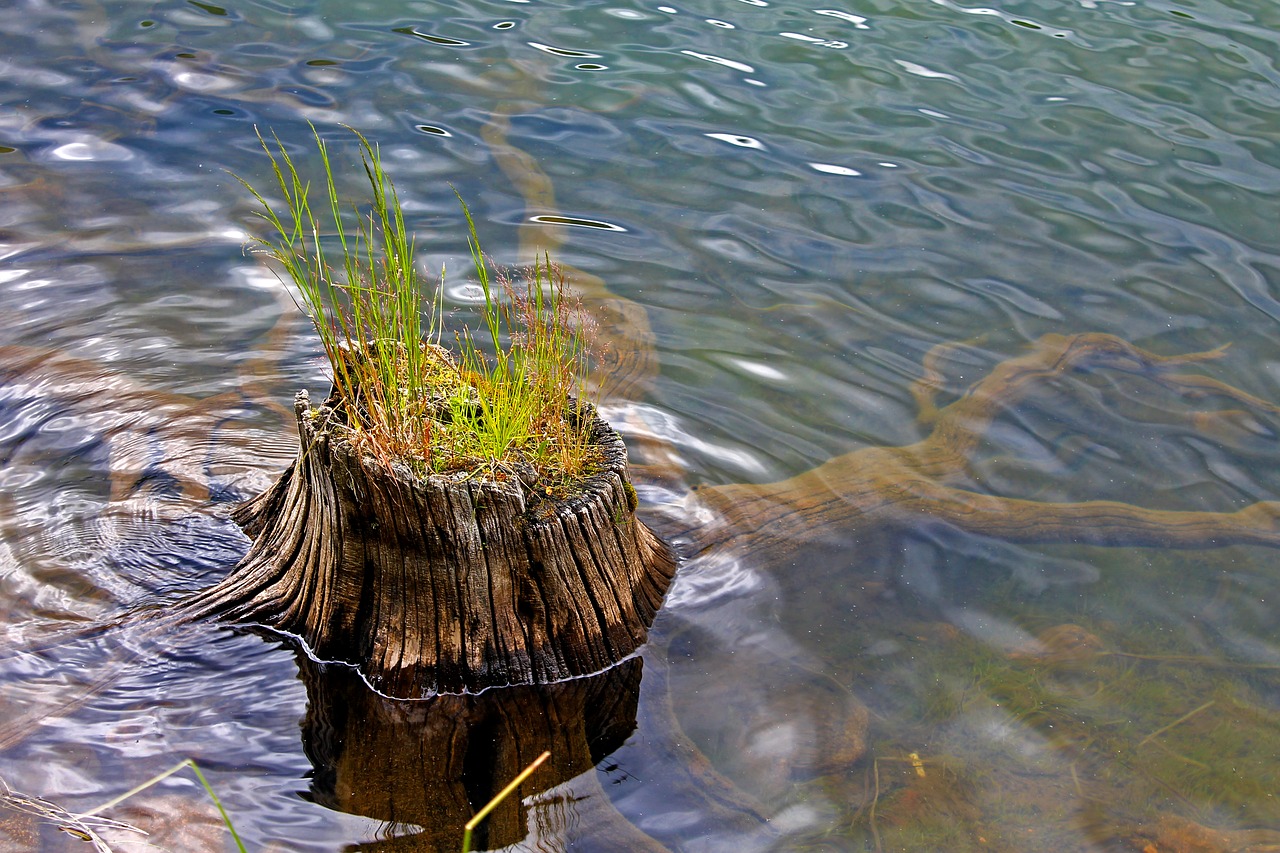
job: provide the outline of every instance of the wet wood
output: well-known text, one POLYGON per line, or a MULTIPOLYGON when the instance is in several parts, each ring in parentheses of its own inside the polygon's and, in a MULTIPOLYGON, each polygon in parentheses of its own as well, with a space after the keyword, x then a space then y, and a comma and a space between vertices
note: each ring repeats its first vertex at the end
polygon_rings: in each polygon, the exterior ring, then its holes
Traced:
POLYGON ((626 450, 616 432, 584 406, 602 463, 574 496, 560 501, 547 497, 512 475, 498 479, 467 474, 418 476, 405 467, 360 454, 328 405, 313 409, 304 391, 294 405, 300 444, 298 457, 270 489, 239 507, 232 516, 255 541, 245 557, 226 579, 187 604, 191 614, 264 625, 300 638, 319 659, 356 665, 374 688, 392 697, 413 698, 514 684, 542 684, 601 671, 630 655, 643 642, 675 569, 672 554, 636 516, 635 494, 626 477, 626 450))

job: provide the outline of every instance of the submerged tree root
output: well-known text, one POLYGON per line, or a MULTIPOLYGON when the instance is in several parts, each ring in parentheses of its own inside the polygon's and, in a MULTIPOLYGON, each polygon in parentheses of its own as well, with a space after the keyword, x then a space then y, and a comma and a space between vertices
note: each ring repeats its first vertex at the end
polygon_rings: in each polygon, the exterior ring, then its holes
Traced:
MULTIPOLYGON (((900 447, 870 447, 842 455, 793 478, 763 485, 728 485, 698 490, 695 501, 715 511, 716 523, 686 533, 698 549, 735 547, 777 563, 806 544, 869 525, 908 527, 939 523, 1012 542, 1203 549, 1242 544, 1280 547, 1280 501, 1260 501, 1233 512, 1157 510, 1115 501, 1051 503, 981 494, 952 484, 963 479, 975 448, 996 416, 1038 386, 1075 371, 1105 369, 1141 375, 1171 391, 1191 398, 1216 397, 1259 413, 1278 414, 1277 406, 1210 377, 1173 372, 1179 367, 1219 357, 1224 350, 1161 357, 1110 334, 1049 335, 1036 340, 1028 354, 1002 362, 957 400, 942 408, 936 408, 938 348, 926 357, 925 374, 913 389, 924 422, 932 424, 932 433, 920 442, 900 447)), ((1189 417, 1192 428, 1202 430, 1213 420, 1202 414, 1189 417)))

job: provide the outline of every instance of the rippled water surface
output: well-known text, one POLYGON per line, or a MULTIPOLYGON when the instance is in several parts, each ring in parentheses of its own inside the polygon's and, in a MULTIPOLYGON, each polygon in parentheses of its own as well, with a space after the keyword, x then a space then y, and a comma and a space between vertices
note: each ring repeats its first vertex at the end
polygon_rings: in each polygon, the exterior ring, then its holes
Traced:
MULTIPOLYGON (((395 706, 273 638, 216 627, 94 629, 128 606, 169 601, 220 578, 248 547, 225 510, 268 484, 294 454, 290 402, 297 387, 325 388, 318 343, 268 269, 243 246, 265 231, 236 175, 261 185, 271 177, 253 130, 278 134, 306 169, 315 165, 308 121, 351 163, 350 124, 380 145, 431 273, 446 265, 449 307, 467 317, 466 240, 453 187, 470 203, 488 251, 510 264, 549 248, 591 301, 632 309, 613 346, 655 356, 621 378, 605 409, 630 441, 645 515, 658 531, 721 530, 716 547, 687 555, 639 662, 604 680, 538 695, 530 719, 578 719, 586 746, 498 819, 487 844, 573 850, 1244 850, 1280 843, 1280 581, 1273 510, 1227 514, 1279 496, 1280 341, 1280 6, 1266 0, 1016 2, 727 0, 564 2, 63 2, 20 0, 0 18, 0 425, 0 779, 72 810, 92 809, 190 756, 200 763, 250 850, 456 850, 460 824, 484 798, 437 780, 438 719, 482 719, 470 738, 492 745, 491 776, 517 769, 532 746, 501 730, 502 704, 395 706), (927 502, 904 513, 855 512, 840 483, 866 480, 877 507, 904 483, 875 451, 805 475, 834 456, 929 436, 929 397, 942 406, 1047 334, 1111 334, 1163 356, 1230 348, 1175 370, 1225 382, 1158 380, 1126 355, 1058 374, 1049 365, 990 406, 991 423, 925 478, 994 500, 990 525, 927 502), (827 508, 805 524, 750 524, 702 494, 788 479, 827 508), (1054 504, 1110 500, 1098 515, 1054 527, 1054 504), (1134 514, 1122 506, 1204 513, 1173 549, 1186 516, 1134 514)), ((173 851, 233 850, 207 795, 183 772, 110 811, 173 851)), ((86 849, 52 824, 0 809, 0 850, 86 849)))

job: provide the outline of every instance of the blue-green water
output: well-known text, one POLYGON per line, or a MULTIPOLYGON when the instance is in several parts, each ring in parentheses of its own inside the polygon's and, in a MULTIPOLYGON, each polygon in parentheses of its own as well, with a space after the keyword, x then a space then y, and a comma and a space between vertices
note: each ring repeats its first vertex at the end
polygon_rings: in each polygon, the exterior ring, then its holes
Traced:
MULTIPOLYGON (((270 176, 253 131, 274 132, 308 163, 310 122, 351 158, 342 123, 380 144, 431 272, 447 265, 450 307, 466 307, 466 244, 453 187, 471 204, 488 251, 510 264, 548 246, 591 294, 600 286, 642 308, 658 363, 652 381, 628 383, 609 410, 646 463, 649 436, 675 450, 675 467, 636 473, 655 526, 683 527, 691 487, 782 480, 858 447, 906 444, 924 435, 909 388, 935 344, 967 341, 941 362, 945 402, 1045 333, 1109 332, 1165 355, 1232 345, 1219 360, 1190 369, 1280 402, 1280 7, 1264 1, 967 4, 927 0, 807 6, 790 0, 649 3, 437 2, 19 2, 0 17, 0 327, 7 350, 0 397, 0 625, 15 650, 47 632, 220 578, 247 546, 222 511, 268 482, 293 453, 284 405, 297 387, 324 388, 317 344, 268 270, 241 249, 262 227, 233 173, 260 185, 270 176), (11 367, 37 350, 76 358, 45 374, 11 367)), ((646 651, 635 728, 598 766, 542 796, 524 849, 635 850, 639 833, 672 850, 1185 850, 1199 825, 1224 834, 1211 850, 1272 843, 1280 828, 1280 659, 1276 551, 1258 546, 1186 551, 1017 544, 925 524, 908 530, 836 530, 783 566, 755 559, 749 541, 684 565, 646 651), (1060 625, 1080 626, 1090 655, 1045 656, 1060 625), (865 755, 848 745, 861 706, 870 710, 865 755)), ((198 759, 252 850, 338 851, 411 832, 327 801, 293 652, 259 637, 208 626, 169 637, 68 640, 4 659, 0 775, 12 788, 89 809, 189 756, 198 759)), ((1044 503, 1108 499, 1156 508, 1225 511, 1280 497, 1276 413, 1257 409, 1223 432, 1182 413, 1239 406, 1099 373, 1054 383, 1000 415, 969 463, 970 488, 1044 503)), ((126 813, 172 850, 230 850, 203 792, 181 776, 137 797, 126 813)), ((56 829, 6 823, 16 849, 81 849, 56 829)))

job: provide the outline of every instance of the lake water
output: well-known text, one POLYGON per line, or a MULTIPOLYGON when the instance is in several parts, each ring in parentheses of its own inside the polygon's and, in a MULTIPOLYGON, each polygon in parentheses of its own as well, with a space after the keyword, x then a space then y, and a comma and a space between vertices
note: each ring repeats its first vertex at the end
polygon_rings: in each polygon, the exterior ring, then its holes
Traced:
MULTIPOLYGON (((1195 548, 1084 545, 1096 535, 1039 535, 1042 505, 1096 500, 1221 514, 1280 497, 1277 410, 1202 384, 1165 385, 1113 366, 1046 377, 1004 406, 954 473, 964 490, 1032 503, 1023 528, 997 536, 941 523, 821 524, 787 549, 756 547, 777 531, 748 529, 685 561, 639 661, 606 679, 536 695, 548 730, 503 730, 503 698, 391 704, 274 638, 213 625, 84 632, 133 604, 172 601, 221 577, 248 547, 225 510, 269 483, 295 452, 288 408, 297 387, 326 388, 317 339, 245 241, 266 234, 235 174, 262 185, 271 175, 253 130, 278 134, 305 168, 315 167, 309 121, 352 163, 351 125, 380 145, 430 271, 447 266, 447 303, 463 321, 472 296, 457 191, 469 202, 487 249, 506 264, 548 247, 592 300, 637 308, 618 344, 654 356, 622 379, 606 410, 632 444, 644 514, 660 533, 719 523, 694 490, 786 480, 851 450, 909 444, 929 434, 911 390, 934 346, 941 405, 1046 334, 1109 333, 1165 356, 1231 346, 1215 360, 1184 369, 1280 402, 1280 6, 1264 0, 1014 2, 726 0, 563 2, 244 0, 232 3, 17 0, 0 20, 0 422, 0 777, 13 789, 77 811, 96 807, 188 757, 198 761, 250 851, 456 850, 462 821, 539 748, 571 728, 585 747, 524 787, 484 843, 527 849, 1069 851, 1273 849, 1280 836, 1280 569, 1272 546, 1209 547, 1231 536, 1209 524, 1195 548), (444 778, 445 723, 468 730, 467 784, 444 778)), ((185 770, 110 811, 173 851, 234 850, 208 797, 185 770)), ((0 850, 86 850, 56 826, 0 808, 0 850)))

